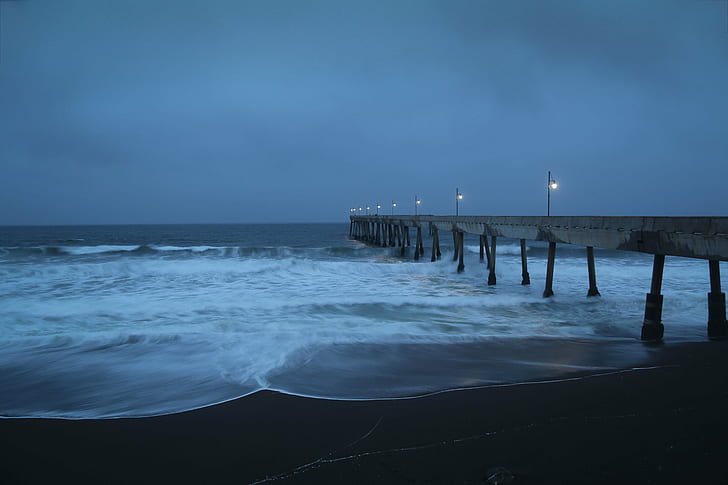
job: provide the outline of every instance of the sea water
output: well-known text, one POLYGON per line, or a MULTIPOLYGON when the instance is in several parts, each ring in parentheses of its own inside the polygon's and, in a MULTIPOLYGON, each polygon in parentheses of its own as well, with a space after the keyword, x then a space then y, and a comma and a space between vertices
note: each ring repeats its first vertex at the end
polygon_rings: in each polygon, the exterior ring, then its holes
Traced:
MULTIPOLYGON (((652 261, 651 255, 595 249, 597 280, 602 297, 586 297, 588 284, 585 248, 558 245, 553 298, 543 299, 547 247, 543 243, 528 242, 530 286, 522 286, 519 241, 499 239, 497 247, 497 286, 487 286, 487 266, 479 261, 477 236, 465 236, 465 272, 457 274, 451 246, 444 245, 442 260, 430 263, 429 238, 425 238, 426 254, 418 263, 412 259, 413 249, 372 247, 349 238, 346 224, 0 227, 0 415, 73 418, 147 416, 183 411, 239 397, 264 389, 331 399, 372 399, 408 397, 457 388, 562 377, 575 373, 600 373, 644 363, 652 350, 639 341, 645 296, 649 289, 652 261)), ((663 287, 666 342, 706 340, 708 270, 706 261, 667 257, 663 287)))

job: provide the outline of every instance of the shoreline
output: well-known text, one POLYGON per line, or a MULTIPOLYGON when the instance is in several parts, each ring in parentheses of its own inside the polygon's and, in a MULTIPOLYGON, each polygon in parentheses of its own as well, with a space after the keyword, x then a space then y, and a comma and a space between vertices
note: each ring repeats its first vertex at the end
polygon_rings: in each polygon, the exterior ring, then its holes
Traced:
POLYGON ((8 483, 43 483, 61 479, 87 483, 169 482, 258 483, 278 482, 297 483, 483 483, 487 469, 502 465, 514 474, 517 483, 687 483, 700 479, 704 483, 726 483, 728 476, 723 460, 728 448, 728 342, 668 343, 649 349, 654 364, 640 370, 611 372, 598 375, 454 390, 408 399, 354 401, 314 399, 267 391, 182 413, 144 418, 71 420, 43 418, 1 419, 0 472, 8 483))

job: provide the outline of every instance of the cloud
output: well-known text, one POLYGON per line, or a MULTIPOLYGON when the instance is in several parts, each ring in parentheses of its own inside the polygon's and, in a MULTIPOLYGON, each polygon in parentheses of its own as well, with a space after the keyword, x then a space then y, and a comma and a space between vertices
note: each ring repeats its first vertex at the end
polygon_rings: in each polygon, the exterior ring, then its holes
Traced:
POLYGON ((0 159, 6 174, 3 199, 36 215, 44 197, 21 192, 31 184, 54 194, 61 179, 68 206, 55 209, 43 221, 87 220, 79 197, 91 193, 114 221, 133 222, 142 218, 174 222, 205 219, 204 208, 174 212, 192 197, 202 207, 206 198, 231 208, 211 213, 211 222, 243 220, 235 207, 256 205, 262 219, 290 218, 289 203, 305 200, 314 208, 305 217, 333 221, 354 201, 411 198, 415 191, 427 200, 433 212, 449 210, 451 186, 471 184, 468 207, 476 213, 540 210, 542 176, 549 167, 575 183, 558 194, 571 210, 622 213, 686 210, 684 201, 659 199, 685 185, 704 188, 689 191, 690 211, 726 211, 704 193, 721 188, 719 180, 726 175, 728 99, 723 87, 728 79, 728 28, 721 2, 648 1, 429 1, 357 3, 339 2, 135 1, 106 4, 90 1, 72 0, 61 2, 5 2, 1 8, 0 99, 0 159), (274 187, 287 201, 259 204, 260 187, 274 187), (618 194, 608 189, 604 175, 631 173, 618 194), (131 194, 140 203, 120 205, 122 194, 131 194), (505 203, 513 192, 523 192, 518 201, 505 203), (589 194, 599 194, 599 204, 593 204, 589 194))

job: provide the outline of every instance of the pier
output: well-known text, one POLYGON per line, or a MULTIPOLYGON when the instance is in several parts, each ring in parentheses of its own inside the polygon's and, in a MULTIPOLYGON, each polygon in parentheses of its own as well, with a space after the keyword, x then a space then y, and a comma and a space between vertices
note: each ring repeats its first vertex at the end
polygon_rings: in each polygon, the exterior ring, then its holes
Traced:
POLYGON ((706 276, 709 280, 707 333, 710 339, 728 338, 725 296, 721 289, 719 261, 728 261, 728 217, 626 217, 604 216, 483 216, 383 215, 351 215, 349 236, 376 246, 401 247, 401 256, 405 255, 406 246, 410 246, 410 228, 416 229, 414 259, 418 260, 425 254, 422 235, 424 229, 431 235, 431 262, 441 258, 440 232, 453 232, 453 262, 457 262, 457 272, 464 271, 463 241, 465 233, 478 235, 480 242, 480 259, 488 264, 488 285, 496 285, 496 248, 498 237, 505 237, 520 240, 523 285, 531 284, 527 264, 526 241, 543 241, 548 243, 548 251, 544 297, 553 296, 553 279, 557 243, 584 246, 588 273, 587 297, 601 295, 597 287, 594 248, 640 252, 654 255, 652 277, 649 292, 646 296, 641 338, 646 341, 660 341, 663 336, 662 310, 663 298, 661 292, 663 269, 666 256, 708 260, 706 276))

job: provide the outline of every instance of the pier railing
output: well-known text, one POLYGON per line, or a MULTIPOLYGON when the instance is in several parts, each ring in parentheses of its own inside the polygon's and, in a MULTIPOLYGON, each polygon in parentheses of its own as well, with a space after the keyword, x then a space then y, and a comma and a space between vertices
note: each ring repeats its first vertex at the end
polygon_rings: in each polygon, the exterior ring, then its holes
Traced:
POLYGON ((480 259, 487 257, 489 269, 488 285, 496 284, 495 266, 497 237, 517 238, 521 241, 522 284, 531 284, 527 267, 526 240, 549 242, 546 281, 543 297, 553 296, 553 275, 556 243, 586 246, 589 279, 588 297, 598 295, 593 248, 613 249, 654 254, 651 288, 646 298, 642 336, 643 340, 659 340, 663 337, 661 284, 665 255, 708 260, 711 291, 708 295, 708 334, 710 338, 728 337, 728 325, 726 321, 725 295, 721 290, 719 261, 728 261, 728 217, 632 217, 610 216, 499 216, 361 215, 350 217, 350 236, 376 245, 401 247, 402 255, 410 244, 409 228, 416 228, 414 259, 420 259, 424 254, 422 230, 427 229, 432 236, 431 261, 440 259, 439 231, 453 232, 454 261, 458 261, 458 272, 464 271, 463 250, 463 233, 480 235, 480 259))

